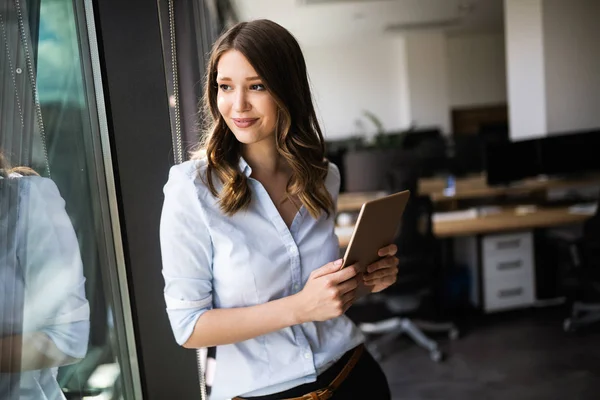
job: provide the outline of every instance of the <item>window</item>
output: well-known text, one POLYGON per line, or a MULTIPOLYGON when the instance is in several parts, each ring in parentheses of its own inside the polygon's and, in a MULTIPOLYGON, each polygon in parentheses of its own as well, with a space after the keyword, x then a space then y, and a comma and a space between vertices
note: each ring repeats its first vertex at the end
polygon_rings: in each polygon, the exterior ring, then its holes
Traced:
POLYGON ((87 1, 57 0, 10 0, 0 5, 0 152, 0 265, 0 399, 72 398, 117 399, 140 399, 141 394, 122 252, 120 248, 119 227, 101 87, 91 3, 87 1))

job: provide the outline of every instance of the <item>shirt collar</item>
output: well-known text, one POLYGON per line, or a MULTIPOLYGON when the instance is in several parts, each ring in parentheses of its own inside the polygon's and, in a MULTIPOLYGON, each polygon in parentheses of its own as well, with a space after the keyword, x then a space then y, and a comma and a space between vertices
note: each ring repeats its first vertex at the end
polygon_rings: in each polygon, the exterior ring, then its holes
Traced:
POLYGON ((242 156, 240 156, 239 161, 239 168, 242 173, 247 177, 250 177, 252 171, 251 167, 250 167, 242 156))

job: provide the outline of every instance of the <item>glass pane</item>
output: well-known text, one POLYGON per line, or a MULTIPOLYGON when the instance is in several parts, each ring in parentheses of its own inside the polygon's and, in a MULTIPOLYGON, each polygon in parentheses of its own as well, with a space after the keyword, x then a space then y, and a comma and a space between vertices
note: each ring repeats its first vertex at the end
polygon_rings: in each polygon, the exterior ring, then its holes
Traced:
POLYGON ((92 9, 84 9, 83 2, 70 0, 8 0, 0 4, 0 149, 2 156, 0 168, 0 399, 130 399, 139 398, 139 378, 135 369, 135 351, 128 314, 126 286, 123 275, 117 267, 119 254, 115 251, 113 234, 114 200, 104 161, 106 145, 100 129, 99 110, 103 105, 97 96, 86 17, 92 9))

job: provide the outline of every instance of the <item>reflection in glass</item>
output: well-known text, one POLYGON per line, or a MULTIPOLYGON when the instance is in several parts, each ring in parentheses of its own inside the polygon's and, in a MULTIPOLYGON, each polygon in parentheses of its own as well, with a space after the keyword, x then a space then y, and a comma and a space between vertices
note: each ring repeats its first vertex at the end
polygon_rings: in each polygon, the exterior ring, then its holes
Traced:
POLYGON ((61 389, 56 379, 57 367, 71 364, 84 358, 86 353, 89 333, 89 305, 85 295, 83 270, 79 247, 71 222, 65 211, 64 202, 55 184, 49 179, 35 176, 35 171, 24 168, 12 170, 0 165, 0 227, 2 231, 0 253, 0 284, 2 288, 0 299, 0 399, 20 398, 35 399, 62 399, 61 389), (14 171, 28 173, 32 176, 24 176, 14 171))
POLYGON ((120 287, 118 280, 109 209, 109 196, 105 177, 95 89, 83 2, 68 0, 0 0, 0 150, 3 154, 0 183, 0 347, 0 399, 134 399, 136 376, 131 366, 134 344, 127 341, 120 287))

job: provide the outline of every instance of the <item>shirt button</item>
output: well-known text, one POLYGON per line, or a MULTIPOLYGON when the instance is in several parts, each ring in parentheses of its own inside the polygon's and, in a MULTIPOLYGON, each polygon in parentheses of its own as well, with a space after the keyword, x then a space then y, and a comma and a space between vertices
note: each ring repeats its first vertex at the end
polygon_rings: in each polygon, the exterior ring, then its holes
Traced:
POLYGON ((299 285, 297 284, 296 283, 293 287, 295 291, 296 289, 296 292, 299 288, 299 285))
POLYGON ((305 359, 309 359, 311 356, 311 354, 307 352, 308 353, 304 353, 304 357, 305 359))

